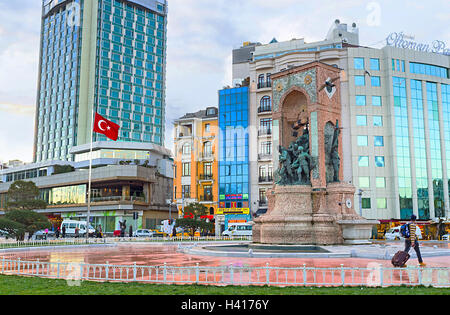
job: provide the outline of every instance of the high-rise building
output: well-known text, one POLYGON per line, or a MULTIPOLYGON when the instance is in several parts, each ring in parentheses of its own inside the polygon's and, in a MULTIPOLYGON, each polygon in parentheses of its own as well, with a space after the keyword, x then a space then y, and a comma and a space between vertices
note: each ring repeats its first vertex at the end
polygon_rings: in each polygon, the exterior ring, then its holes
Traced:
POLYGON ((177 205, 180 217, 182 216, 184 207, 192 203, 200 203, 207 207, 209 211, 209 215, 215 215, 218 207, 218 172, 219 164, 218 159, 219 133, 218 124, 218 109, 215 107, 209 107, 194 113, 188 113, 178 119, 174 123, 174 146, 175 166, 174 189, 174 201, 177 205))
MULTIPOLYGON (((34 161, 62 160, 73 161, 74 157, 69 151, 72 147, 90 143, 92 109, 108 119, 120 125, 119 141, 152 143, 159 145, 164 145, 166 44, 167 16, 167 0, 75 0, 71 1, 51 0, 43 0, 40 61, 35 124, 34 161)), ((107 141, 105 137, 95 133, 92 141, 107 141)))

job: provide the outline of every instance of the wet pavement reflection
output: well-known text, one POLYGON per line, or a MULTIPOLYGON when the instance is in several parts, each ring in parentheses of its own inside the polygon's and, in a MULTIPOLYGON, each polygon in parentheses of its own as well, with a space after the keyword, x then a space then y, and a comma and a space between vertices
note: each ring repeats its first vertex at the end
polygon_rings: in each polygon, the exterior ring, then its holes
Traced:
MULTIPOLYGON (((165 263, 169 266, 194 266, 198 263, 201 266, 224 266, 228 265, 239 266, 249 266, 253 267, 264 266, 268 263, 272 266, 281 267, 300 267, 304 264, 308 267, 340 267, 342 263, 346 267, 360 267, 365 268, 369 264, 375 262, 387 267, 391 266, 390 261, 384 260, 353 258, 247 258, 233 257, 199 256, 189 255, 178 251, 178 245, 156 244, 119 244, 115 246, 95 247, 85 248, 87 247, 44 250, 35 250, 19 252, 5 253, 0 255, 9 258, 19 258, 23 261, 62 262, 96 264, 103 264, 108 263, 114 265, 132 265, 135 263, 139 266, 160 266, 165 263)), ((442 256, 440 257, 431 257, 424 259, 429 267, 450 267, 450 256, 442 256)), ((450 244, 440 244, 438 248, 450 248, 450 244)), ((425 247, 432 247, 437 246, 436 244, 421 244, 425 247)), ((411 259, 410 265, 417 265, 416 259, 411 259)))

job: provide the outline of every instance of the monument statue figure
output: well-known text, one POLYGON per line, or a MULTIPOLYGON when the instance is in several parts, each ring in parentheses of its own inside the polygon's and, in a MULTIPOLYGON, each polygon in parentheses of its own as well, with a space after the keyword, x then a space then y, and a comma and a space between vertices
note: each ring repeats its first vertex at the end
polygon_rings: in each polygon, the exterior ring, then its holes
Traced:
POLYGON ((295 170, 296 168, 297 176, 297 184, 309 184, 310 182, 310 173, 311 161, 311 157, 308 153, 304 151, 304 148, 300 146, 299 148, 298 146, 298 153, 297 158, 292 165, 295 170))

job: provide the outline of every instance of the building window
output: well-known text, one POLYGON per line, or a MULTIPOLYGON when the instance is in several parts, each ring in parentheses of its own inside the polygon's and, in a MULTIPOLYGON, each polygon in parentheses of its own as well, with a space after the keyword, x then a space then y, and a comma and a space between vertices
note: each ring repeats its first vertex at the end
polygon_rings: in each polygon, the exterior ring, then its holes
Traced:
POLYGON ((387 209, 387 199, 385 198, 377 198, 377 209, 387 209))
POLYGON ((258 80, 258 88, 264 88, 265 86, 265 76, 266 75, 263 74, 259 75, 258 80))
POLYGON ((213 154, 212 149, 212 143, 208 141, 204 143, 203 152, 205 156, 211 156, 213 154))
POLYGON ((189 143, 185 143, 182 148, 183 155, 187 155, 191 154, 191 144, 189 143))
POLYGON ((272 155, 272 142, 268 141, 266 142, 261 142, 260 147, 260 154, 263 155, 272 155))
POLYGON ((376 180, 376 188, 386 188, 386 178, 384 177, 377 177, 376 180))
POLYGON ((190 198, 191 196, 191 186, 187 185, 183 185, 182 188, 182 198, 190 198))
POLYGON ((357 142, 358 146, 368 146, 368 137, 366 136, 357 136, 357 142))
POLYGON ((447 68, 431 65, 419 63, 416 63, 410 62, 410 73, 417 74, 422 74, 431 76, 435 76, 448 79, 447 78, 449 77, 447 68))
POLYGON ((359 177, 359 188, 370 188, 370 177, 359 177))
POLYGON ((358 75, 354 77, 355 79, 355 86, 365 86, 365 76, 360 76, 358 75))
POLYGON ((271 111, 271 98, 269 96, 265 96, 261 99, 260 104, 260 108, 259 112, 264 112, 271 111))
POLYGON ((375 136, 374 139, 374 146, 379 147, 384 147, 384 137, 382 136, 375 136))
POLYGON ((380 96, 372 96, 372 105, 375 106, 382 106, 382 97, 380 96))
POLYGON ((371 199, 369 198, 362 198, 362 209, 371 209, 371 199))
POLYGON ((357 57, 359 58, 354 58, 354 69, 359 70, 363 70, 365 69, 364 64, 364 58, 361 58, 357 57))
POLYGON ((379 59, 375 58, 371 58, 370 61, 370 69, 372 70, 379 71, 380 69, 380 63, 379 59))
POLYGON ((210 132, 210 124, 205 124, 205 132, 208 132, 206 133, 210 132))
POLYGON ((356 95, 356 105, 359 106, 366 106, 366 96, 364 95, 356 95))
POLYGON ((385 158, 382 156, 376 156, 375 159, 375 163, 376 167, 385 167, 385 158))
POLYGON ((367 156, 359 156, 358 161, 359 168, 360 167, 368 167, 369 165, 369 157, 367 156))
POLYGON ((383 117, 381 116, 373 116, 373 126, 378 127, 382 127, 383 125, 383 117))
POLYGON ((356 122, 357 126, 367 126, 367 116, 363 115, 357 115, 356 118, 356 122))
POLYGON ((182 176, 191 176, 191 163, 182 163, 182 176))
POLYGON ((213 172, 212 174, 212 163, 210 162, 206 163, 204 163, 203 166, 203 174, 207 176, 212 176, 213 172))
POLYGON ((381 78, 378 76, 372 76, 371 79, 371 83, 372 87, 380 87, 381 85, 381 78))

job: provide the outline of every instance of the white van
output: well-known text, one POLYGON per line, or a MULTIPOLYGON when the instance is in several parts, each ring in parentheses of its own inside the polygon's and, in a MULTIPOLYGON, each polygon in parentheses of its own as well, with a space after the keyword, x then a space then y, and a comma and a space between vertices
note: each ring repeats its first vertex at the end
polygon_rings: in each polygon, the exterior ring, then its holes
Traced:
POLYGON ((232 236, 252 236, 252 224, 246 223, 234 223, 229 225, 228 229, 223 232, 222 235, 231 237, 232 236))
MULTIPOLYGON (((75 229, 78 228, 79 232, 78 232, 80 237, 85 236, 86 230, 86 221, 66 220, 64 220, 61 225, 60 230, 61 235, 62 235, 63 227, 65 227, 65 230, 66 236, 72 237, 75 236, 75 229)), ((89 226, 89 235, 91 235, 95 233, 95 229, 90 225, 89 226)))

